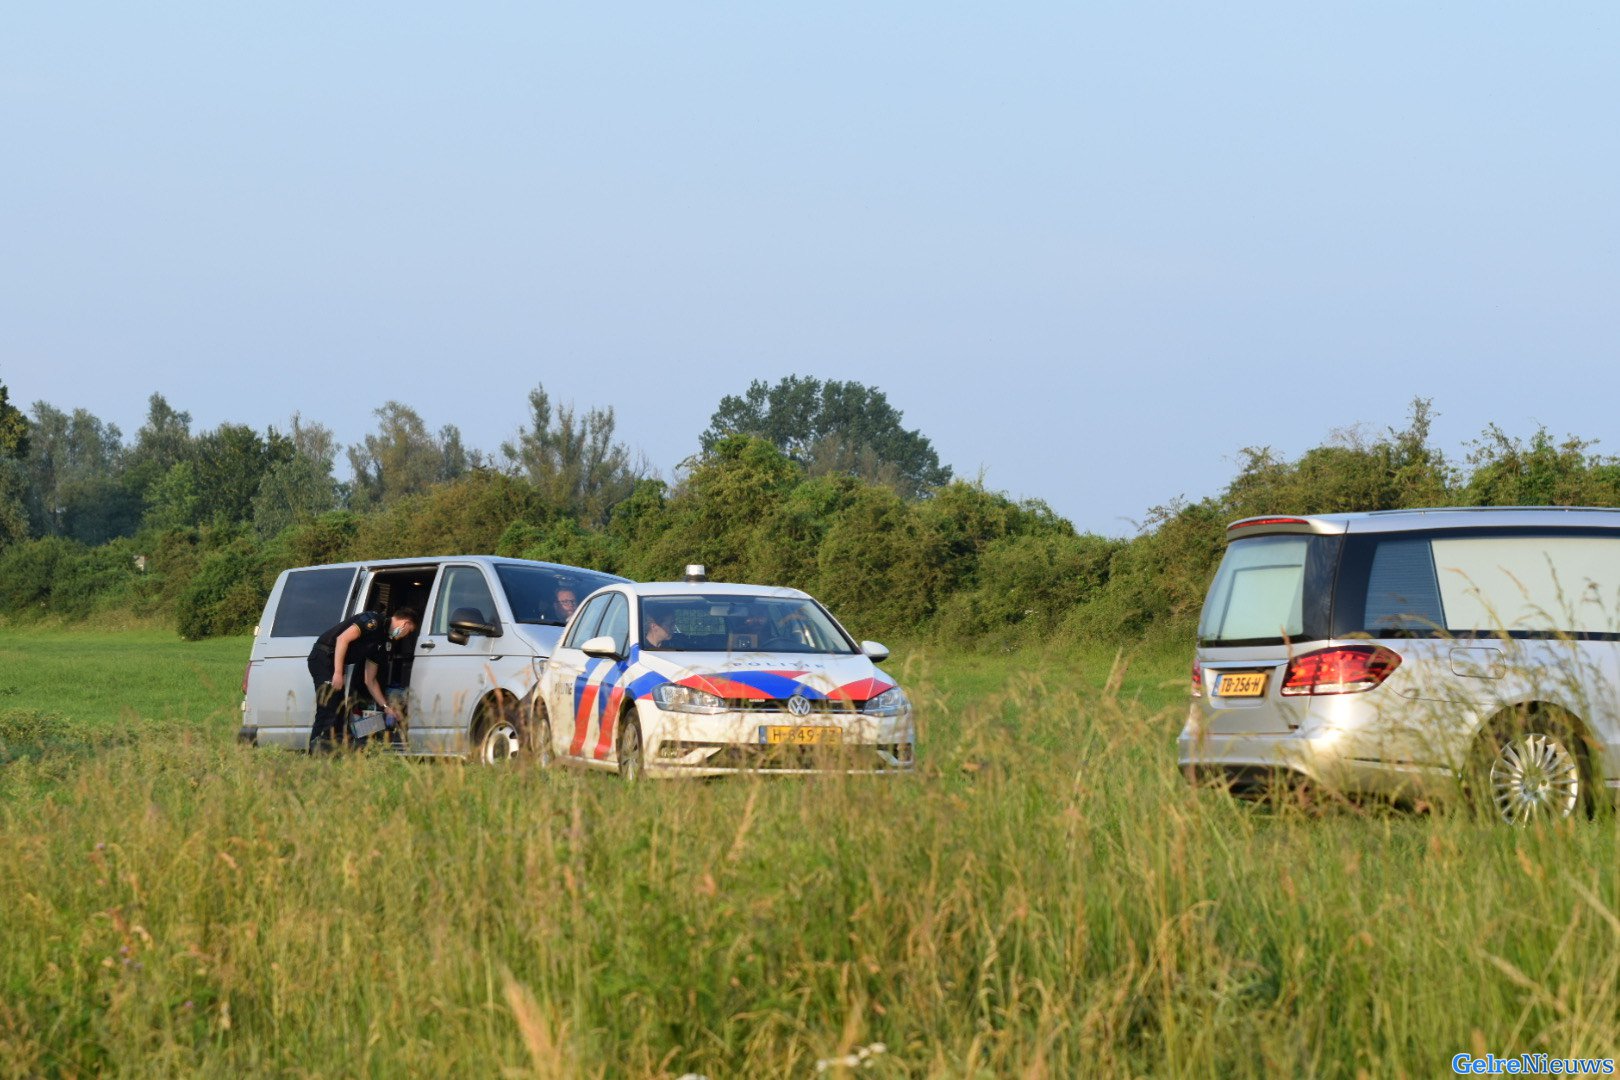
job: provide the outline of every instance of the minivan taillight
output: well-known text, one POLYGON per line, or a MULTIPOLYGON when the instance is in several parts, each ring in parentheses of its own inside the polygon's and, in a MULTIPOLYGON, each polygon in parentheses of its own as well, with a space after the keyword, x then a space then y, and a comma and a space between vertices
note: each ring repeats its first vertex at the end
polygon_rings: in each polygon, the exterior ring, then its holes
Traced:
POLYGON ((1193 697, 1199 697, 1203 696, 1203 671, 1200 663, 1195 659, 1193 662, 1191 670, 1191 693, 1193 697))
POLYGON ((1401 656, 1384 646, 1364 645, 1332 647, 1300 655, 1290 659, 1280 693, 1285 696, 1326 695, 1362 692, 1378 687, 1401 664, 1401 656))

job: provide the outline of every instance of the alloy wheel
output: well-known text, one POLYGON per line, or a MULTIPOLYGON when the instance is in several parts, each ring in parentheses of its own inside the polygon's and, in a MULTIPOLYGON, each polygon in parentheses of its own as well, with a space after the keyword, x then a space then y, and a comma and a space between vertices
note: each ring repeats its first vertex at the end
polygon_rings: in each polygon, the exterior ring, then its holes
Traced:
POLYGON ((1530 732, 1516 735, 1500 747, 1490 767, 1489 782, 1494 805, 1501 818, 1510 824, 1523 825, 1539 820, 1560 819, 1572 814, 1581 797, 1581 780, 1579 763, 1563 741, 1544 733, 1530 732))
POLYGON ((629 782, 640 780, 643 768, 641 735, 639 723, 631 719, 622 726, 619 740, 618 769, 621 777, 629 782))

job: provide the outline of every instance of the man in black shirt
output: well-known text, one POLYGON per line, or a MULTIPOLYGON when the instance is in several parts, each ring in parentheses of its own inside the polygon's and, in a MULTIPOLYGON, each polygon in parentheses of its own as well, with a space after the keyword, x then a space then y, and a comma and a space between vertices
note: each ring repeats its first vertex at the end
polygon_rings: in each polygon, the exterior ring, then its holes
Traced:
POLYGON ((417 630, 420 618, 413 608, 400 608, 389 620, 374 612, 360 612, 329 629, 319 637, 308 658, 308 666, 316 690, 316 709, 310 740, 311 751, 332 748, 345 734, 344 722, 349 696, 345 694, 345 669, 350 663, 358 666, 366 689, 377 704, 391 715, 392 710, 376 678, 389 642, 407 637, 417 630))

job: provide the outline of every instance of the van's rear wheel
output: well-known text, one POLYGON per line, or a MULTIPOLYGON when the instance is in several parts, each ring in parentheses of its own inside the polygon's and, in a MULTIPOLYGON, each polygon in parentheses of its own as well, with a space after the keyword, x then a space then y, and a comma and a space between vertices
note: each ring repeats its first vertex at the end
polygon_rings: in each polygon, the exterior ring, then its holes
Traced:
POLYGON ((633 783, 642 779, 644 771, 644 747, 638 718, 632 708, 621 720, 618 737, 618 771, 621 778, 628 782, 633 783))
POLYGON ((1567 818, 1583 805, 1590 795, 1589 780, 1574 727, 1565 716, 1547 709, 1517 714, 1498 721, 1480 737, 1471 769, 1470 786, 1475 804, 1499 820, 1518 826, 1567 818))
POLYGON ((473 757, 482 764, 494 766, 512 762, 520 755, 524 742, 522 726, 515 708, 504 702, 487 705, 484 717, 478 728, 473 757))

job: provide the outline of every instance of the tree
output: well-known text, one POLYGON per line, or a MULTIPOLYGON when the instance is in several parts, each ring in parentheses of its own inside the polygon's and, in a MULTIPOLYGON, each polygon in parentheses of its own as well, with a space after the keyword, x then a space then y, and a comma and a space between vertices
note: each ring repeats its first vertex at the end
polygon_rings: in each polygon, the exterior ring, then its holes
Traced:
POLYGON ((629 448, 613 440, 616 422, 612 407, 590 409, 581 417, 572 404, 552 406, 542 386, 537 386, 529 393, 531 424, 520 428, 516 440, 502 445, 502 454, 516 471, 526 476, 551 506, 564 509, 582 519, 597 525, 606 523, 615 506, 630 496, 643 469, 632 465, 629 448))
POLYGON ((145 501, 149 496, 149 489, 168 474, 174 466, 192 458, 191 414, 173 409, 161 394, 154 393, 149 397, 147 419, 137 432, 133 446, 129 449, 125 466, 125 483, 145 501))
POLYGON ((0 382, 0 458, 20 458, 26 456, 28 449, 29 426, 27 418, 20 410, 10 403, 8 390, 4 384, 0 382))
POLYGON ((93 545, 133 532, 139 517, 139 500, 121 485, 123 454, 121 433, 115 424, 106 423, 82 408, 68 414, 42 401, 34 403, 27 462, 28 510, 35 534, 45 536, 65 536, 93 545))
POLYGON ((454 426, 445 426, 436 437, 429 433, 423 420, 413 409, 399 402, 391 401, 374 411, 379 420, 379 431, 347 450, 355 481, 351 498, 356 509, 367 510, 387 506, 407 496, 423 493, 436 483, 457 478, 467 471, 469 463, 459 432, 454 426))
POLYGON ((246 523, 253 519, 253 500, 265 475, 294 456, 294 441, 271 428, 262 436, 246 425, 222 424, 194 439, 192 464, 195 471, 197 497, 196 524, 232 525, 246 523))
POLYGON ((907 498, 923 495, 949 482, 953 470, 942 465, 930 441, 918 431, 902 428, 902 413, 890 405, 883 391, 855 382, 825 381, 803 376, 787 376, 773 385, 755 379, 744 394, 724 396, 701 439, 704 454, 710 453, 721 438, 739 433, 763 438, 804 465, 812 476, 833 472, 847 473, 891 487, 907 498))
POLYGON ((0 548, 28 538, 27 479, 24 463, 28 453, 29 426, 26 415, 10 403, 8 389, 0 382, 0 548))
POLYGON ((144 523, 147 527, 165 530, 186 528, 195 525, 201 518, 200 510, 201 500, 195 467, 191 461, 180 461, 147 487, 144 523))
POLYGON ((306 523, 337 507, 338 485, 333 475, 335 441, 330 430, 319 424, 304 424, 296 414, 292 419, 291 456, 271 467, 264 475, 253 498, 253 520, 256 532, 265 540, 276 536, 289 526, 306 523))

